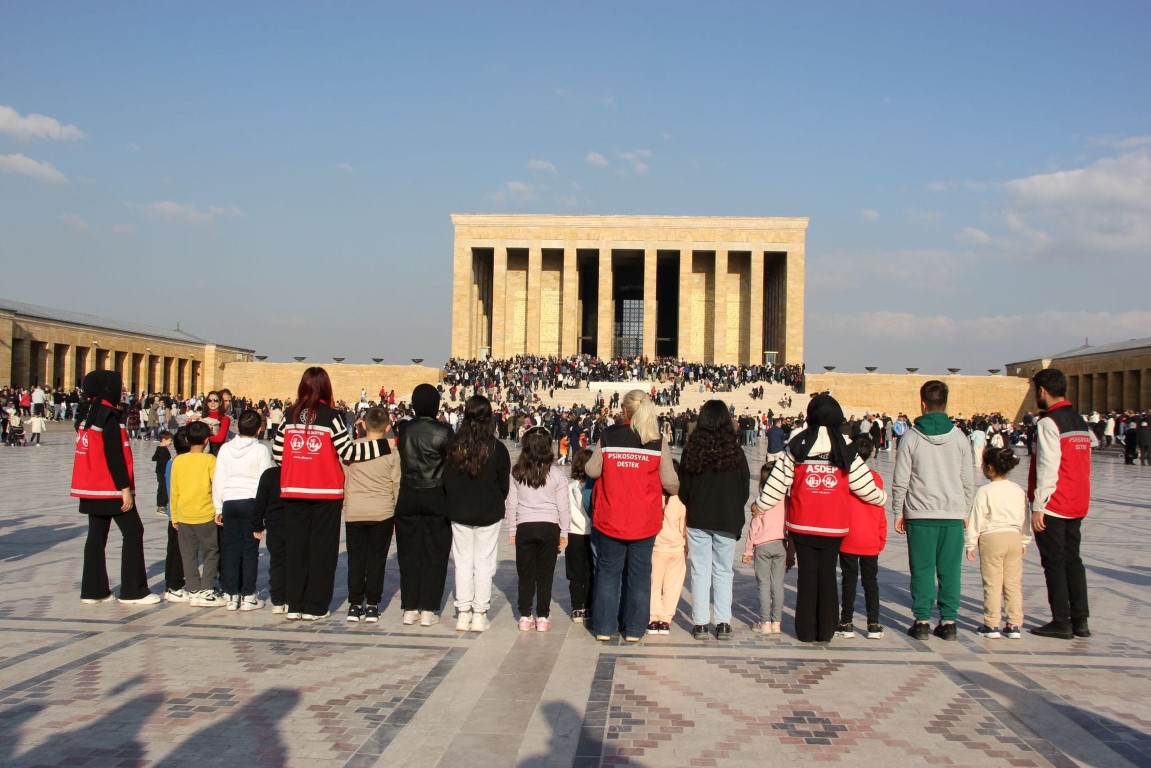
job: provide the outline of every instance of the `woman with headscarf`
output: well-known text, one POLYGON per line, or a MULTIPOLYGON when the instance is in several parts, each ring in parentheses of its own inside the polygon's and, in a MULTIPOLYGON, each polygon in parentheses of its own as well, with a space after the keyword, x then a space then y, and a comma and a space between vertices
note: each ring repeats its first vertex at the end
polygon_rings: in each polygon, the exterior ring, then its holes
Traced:
POLYGON ((113 521, 122 535, 120 603, 150 605, 161 602, 160 596, 151 592, 148 585, 143 549, 143 525, 135 505, 133 460, 127 431, 121 421, 122 382, 119 374, 113 371, 101 370, 88 373, 83 380, 84 399, 75 424, 77 437, 70 496, 79 498, 79 512, 88 516, 88 533, 85 545, 81 592, 82 603, 89 604, 111 602, 115 598, 110 589, 105 556, 106 541, 113 521))
POLYGON ((796 637, 802 642, 830 642, 836 630, 838 618, 836 571, 840 545, 849 531, 850 494, 869 504, 884 506, 887 494, 876 485, 868 467, 844 437, 841 428, 845 421, 841 407, 830 394, 818 394, 808 403, 806 428, 794 435, 760 491, 757 507, 765 511, 790 494, 786 527, 794 544, 799 568, 795 614, 796 637))
POLYGON ((398 446, 401 466, 401 482, 395 510, 397 553, 401 585, 401 606, 405 626, 415 624, 418 618, 420 626, 428 627, 438 623, 452 541, 452 527, 447 515, 447 499, 443 481, 444 464, 453 434, 452 427, 437 420, 440 398, 437 388, 427 383, 416 386, 412 394, 413 419, 398 423, 398 446))
POLYGON ((621 401, 625 420, 603 430, 599 443, 585 468, 587 477, 597 479, 593 491, 593 542, 597 555, 592 606, 592 628, 597 640, 609 641, 619 621, 620 595, 626 569, 626 591, 622 613, 624 640, 637 643, 644 635, 650 616, 651 571, 654 544, 663 522, 663 493, 677 494, 680 484, 671 457, 669 444, 660 437, 656 411, 648 395, 641 390, 631 390, 621 401))

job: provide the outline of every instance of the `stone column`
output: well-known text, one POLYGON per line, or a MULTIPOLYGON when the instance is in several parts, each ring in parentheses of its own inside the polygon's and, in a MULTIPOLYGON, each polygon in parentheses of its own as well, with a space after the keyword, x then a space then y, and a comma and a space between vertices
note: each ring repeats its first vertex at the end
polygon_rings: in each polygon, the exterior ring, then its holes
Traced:
POLYGON ((53 342, 45 342, 43 350, 43 378, 40 384, 46 388, 54 388, 55 384, 55 348, 53 342))
POLYGON ((786 364, 799 364, 804 362, 804 284, 805 254, 804 245, 790 247, 787 253, 785 269, 786 277, 786 297, 782 314, 785 319, 786 339, 784 349, 780 350, 782 362, 786 364))
POLYGON ((764 293, 764 246, 756 245, 752 247, 750 263, 750 279, 749 302, 750 306, 749 335, 749 356, 748 365, 762 365, 764 361, 764 342, 763 335, 765 298, 764 293))
POLYGON ((542 287, 542 254, 540 244, 536 242, 528 245, 528 270, 526 288, 526 334, 525 351, 530 354, 539 354, 540 348, 540 338, 542 287))
POLYGON ((689 244, 683 244, 680 249, 679 286, 678 339, 678 348, 677 353, 680 358, 690 361, 697 361, 698 357, 692 336, 692 314, 691 277, 693 265, 693 246, 689 244))
POLYGON ((452 321, 451 356, 461 358, 472 358, 475 354, 472 332, 472 321, 474 306, 471 249, 456 241, 453 256, 452 321))
POLYGON ((62 375, 61 384, 63 387, 69 390, 75 386, 75 347, 72 345, 62 345, 60 354, 63 355, 62 375))
POLYGON ((647 245, 644 249, 643 302, 643 331, 642 354, 650 359, 654 359, 656 355, 657 333, 657 266, 658 252, 656 248, 647 245))
POLYGON ((612 257, 612 250, 610 246, 601 246, 599 250, 599 269, 597 302, 598 306, 597 315, 597 357, 603 360, 612 358, 614 315, 612 257))
POLYGON ((562 262, 562 286, 561 337, 560 352, 563 357, 579 353, 579 322, 578 271, 577 252, 575 248, 564 248, 562 262))
POLYGON ((715 251, 714 270, 713 341, 713 358, 711 362, 719 364, 732 362, 729 356, 727 343, 728 329, 728 319, 727 315, 728 303, 729 282, 728 269, 728 253, 726 249, 717 247, 715 251))
POLYGON ((493 249, 492 294, 491 333, 491 354, 495 359, 505 359, 506 301, 507 253, 506 246, 502 243, 495 243, 493 249))

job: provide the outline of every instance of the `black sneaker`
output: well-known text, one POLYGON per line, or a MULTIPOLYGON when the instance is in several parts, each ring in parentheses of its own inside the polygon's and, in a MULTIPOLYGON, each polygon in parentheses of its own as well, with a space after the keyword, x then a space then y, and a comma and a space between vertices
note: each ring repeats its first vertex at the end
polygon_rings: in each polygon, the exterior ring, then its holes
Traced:
POLYGON ((364 610, 364 621, 370 623, 375 623, 379 621, 379 609, 377 605, 373 604, 368 604, 364 610))
POLYGON ((697 640, 705 640, 709 638, 709 632, 706 625, 694 625, 692 631, 693 638, 697 640))
POLYGON ((1021 639, 1021 627, 1014 625, 1006 624, 1003 629, 1002 633, 1005 638, 1010 639, 1021 639))
POLYGON ((1072 631, 1075 637, 1080 638, 1088 638, 1092 636, 1087 619, 1080 620, 1072 620, 1072 631))
POLYGON ((357 604, 349 606, 346 618, 347 622, 359 622, 364 615, 364 610, 362 605, 357 604))
POLYGON ((949 641, 956 641, 958 637, 957 634, 957 627, 954 621, 945 623, 941 621, 933 630, 933 634, 941 639, 949 641))
POLYGON ((723 641, 732 639, 733 631, 729 623, 721 622, 716 625, 716 633, 717 639, 723 641))
POLYGON ((659 633, 660 627, 660 622, 656 621, 653 621, 648 624, 647 628, 647 632, 654 635, 659 633))
POLYGON ((981 636, 990 639, 997 639, 1001 637, 1001 633, 997 627, 991 627, 987 625, 982 625, 976 632, 981 636))
POLYGON ((835 636, 843 638, 853 638, 857 636, 854 630, 853 624, 849 622, 839 624, 835 633, 835 636))
POLYGON ((1030 632, 1035 635, 1045 637, 1057 639, 1070 640, 1075 636, 1070 622, 1052 621, 1039 627, 1032 628, 1030 632))
POLYGON ((884 631, 882 625, 878 623, 868 623, 867 628, 866 639, 882 639, 884 635, 884 631))
POLYGON ((916 621, 907 629, 907 634, 914 639, 924 641, 928 640, 931 634, 931 628, 929 622, 922 622, 916 621))

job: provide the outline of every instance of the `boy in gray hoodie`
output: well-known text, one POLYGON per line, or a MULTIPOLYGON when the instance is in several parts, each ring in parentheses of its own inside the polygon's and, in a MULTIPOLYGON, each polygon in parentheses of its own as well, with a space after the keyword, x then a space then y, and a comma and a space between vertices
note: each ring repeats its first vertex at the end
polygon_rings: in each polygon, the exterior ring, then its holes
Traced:
POLYGON ((926 640, 931 632, 930 621, 934 606, 938 602, 940 621, 933 633, 944 640, 957 640, 956 620, 958 611, 966 519, 972 503, 974 492, 973 458, 970 443, 962 431, 954 426, 947 414, 948 388, 944 381, 930 380, 920 389, 922 414, 900 441, 893 476, 891 494, 896 532, 907 535, 914 621, 907 633, 915 639, 926 640))

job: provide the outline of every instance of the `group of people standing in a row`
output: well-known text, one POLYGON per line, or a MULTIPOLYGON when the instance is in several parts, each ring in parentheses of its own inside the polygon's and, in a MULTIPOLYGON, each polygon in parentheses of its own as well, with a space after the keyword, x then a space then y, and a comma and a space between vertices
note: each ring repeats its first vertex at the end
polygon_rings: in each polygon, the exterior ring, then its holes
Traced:
MULTIPOLYGON (((378 620, 386 556, 395 534, 404 624, 438 623, 450 557, 455 560, 457 630, 486 630, 501 525, 516 548, 521 630, 550 628, 552 582, 558 554, 565 549, 574 620, 589 619, 594 636, 607 640, 618 630, 628 642, 665 630, 677 605, 685 566, 691 575, 693 635, 731 638, 732 563, 745 526, 751 476, 730 411, 719 399, 704 404, 676 469, 649 395, 635 389, 622 398, 622 418, 604 428, 594 449, 578 456, 570 479, 554 464, 553 437, 544 426, 526 430, 515 466, 496 435, 491 403, 481 395, 469 398, 455 430, 438 420, 440 392, 422 384, 412 394, 413 417, 391 426, 384 408, 363 412, 364 438, 353 440, 341 414, 332 408, 332 384, 323 368, 309 368, 272 446, 276 487, 231 523, 246 550, 267 533, 273 610, 291 619, 316 620, 330 615, 343 512, 349 569, 349 621, 378 620)), ((1086 583, 1079 551, 1079 527, 1089 505, 1090 450, 1086 425, 1066 400, 1064 375, 1048 368, 1033 378, 1041 413, 1027 499, 994 481, 975 495, 971 443, 946 414, 947 385, 936 380, 921 388, 923 414, 900 442, 891 492, 896 531, 908 536, 914 621, 908 634, 926 640, 936 605, 941 619, 933 634, 954 640, 962 556, 980 550, 985 586, 984 636, 998 636, 1000 594, 1007 594, 1007 636, 1017 636, 1023 619, 1018 585, 1025 538, 1033 529, 1044 567, 1053 620, 1032 632, 1055 637, 1088 636, 1086 583)), ((779 529, 799 564, 795 633, 801 641, 827 641, 850 630, 850 609, 837 595, 836 565, 843 562, 841 546, 853 531, 853 504, 883 508, 889 497, 865 462, 870 446, 843 437, 844 413, 827 394, 812 397, 805 424, 761 475, 751 531, 758 546, 782 541, 762 531, 779 529)), ((118 375, 104 370, 86 376, 72 492, 90 521, 82 593, 86 603, 110 600, 103 550, 112 521, 125 535, 121 602, 159 602, 144 578, 141 526, 134 502, 131 455, 121 422, 118 375)), ((863 576, 870 634, 878 623, 877 556, 866 552, 843 571, 854 603, 855 573, 863 576)), ((777 562, 757 569, 763 597, 761 632, 778 631, 777 562)), ((206 534, 182 567, 203 598, 214 581, 206 534)), ((990 450, 985 470, 990 480, 1003 479, 1013 466, 1011 449, 990 450)), ((220 604, 243 604, 248 596, 229 578, 220 604)), ((215 525, 229 529, 229 510, 217 491, 215 525)), ((174 492, 170 519, 178 530, 184 518, 174 492)), ((178 603, 185 584, 168 584, 178 603)), ((254 572, 240 579, 253 586, 254 572)), ((267 478, 255 477, 251 492, 267 478)))

